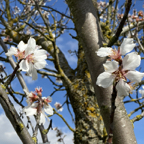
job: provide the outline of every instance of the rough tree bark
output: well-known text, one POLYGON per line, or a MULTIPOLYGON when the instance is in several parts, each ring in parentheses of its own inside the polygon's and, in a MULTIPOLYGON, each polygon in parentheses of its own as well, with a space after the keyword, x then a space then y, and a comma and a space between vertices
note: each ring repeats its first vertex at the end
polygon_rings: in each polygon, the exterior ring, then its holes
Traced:
POLYGON ((74 137, 75 144, 95 144, 93 143, 100 144, 104 144, 105 140, 106 140, 107 134, 105 131, 105 130, 102 117, 101 117, 99 108, 95 96, 94 89, 92 85, 90 74, 88 70, 87 64, 85 60, 84 52, 82 46, 79 46, 78 55, 78 64, 76 70, 77 72, 73 79, 71 79, 73 88, 74 88, 74 92, 69 92, 68 88, 67 91, 67 93, 68 95, 75 114, 75 124, 76 130, 74 133, 74 137))
POLYGON ((0 103, 2 106, 8 119, 9 119, 15 130, 17 134, 21 140, 23 144, 34 144, 34 142, 25 126, 22 121, 20 117, 16 111, 13 105, 9 99, 5 90, 0 86, 0 103))
MULTIPOLYGON (((73 16, 73 21, 75 24, 76 29, 81 42, 84 49, 85 55, 89 70, 90 70, 92 80, 95 92, 96 98, 98 102, 100 109, 107 131, 109 131, 109 126, 110 106, 110 102, 111 92, 110 88, 104 89, 97 86, 95 85, 97 77, 100 73, 104 71, 102 63, 103 64, 105 61, 105 59, 98 57, 95 52, 96 51, 102 46, 102 36, 99 24, 98 18, 96 14, 96 11, 92 2, 92 0, 66 0, 69 7, 73 16)), ((133 126, 128 117, 122 100, 120 97, 117 97, 116 102, 116 110, 114 120, 114 144, 136 144, 136 141, 133 129, 133 126)), ((75 138, 76 140, 76 135, 75 138)))

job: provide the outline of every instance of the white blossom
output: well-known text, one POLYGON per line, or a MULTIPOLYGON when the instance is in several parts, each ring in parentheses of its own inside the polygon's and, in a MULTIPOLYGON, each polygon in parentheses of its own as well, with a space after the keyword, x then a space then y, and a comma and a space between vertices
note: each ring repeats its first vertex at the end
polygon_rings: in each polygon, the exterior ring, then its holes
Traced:
POLYGON ((6 54, 8 56, 15 55, 19 60, 22 59, 20 63, 20 68, 22 71, 26 71, 28 75, 32 76, 32 79, 35 80, 37 79, 37 69, 41 69, 45 67, 47 63, 46 63, 45 59, 47 58, 47 52, 44 50, 40 49, 40 47, 36 45, 36 43, 35 39, 31 38, 29 39, 27 44, 23 44, 25 43, 22 41, 18 44, 18 49, 14 47, 11 47, 6 54))
POLYGON ((26 116, 28 116, 40 114, 40 118, 39 125, 43 124, 44 126, 45 120, 46 117, 49 122, 49 119, 46 114, 53 115, 53 109, 50 105, 49 102, 51 102, 51 98, 49 97, 45 98, 47 97, 42 97, 42 104, 38 102, 36 103, 32 103, 32 104, 27 106, 23 108, 23 112, 27 113, 26 114, 26 116))
POLYGON ((125 38, 122 43, 119 50, 118 51, 115 49, 109 48, 111 47, 105 47, 107 48, 103 47, 102 47, 96 52, 98 56, 103 57, 109 56, 110 57, 113 59, 118 59, 118 58, 122 56, 120 55, 124 55, 130 52, 131 51, 132 51, 136 44, 133 43, 133 39, 131 38, 125 38))
POLYGON ((101 87, 106 88, 112 85, 114 83, 112 82, 117 82, 117 86, 116 87, 118 94, 119 95, 123 95, 127 96, 131 89, 131 86, 126 83, 128 78, 131 82, 136 82, 136 83, 140 82, 144 75, 144 73, 140 73, 140 72, 134 70, 140 65, 140 61, 141 61, 139 54, 138 56, 136 52, 134 52, 125 56, 122 62, 122 66, 124 67, 119 66, 119 64, 118 62, 114 60, 112 61, 108 61, 104 64, 103 65, 105 69, 105 72, 102 73, 98 76, 96 84, 101 87), (123 93, 122 91, 123 88, 123 93))
POLYGON ((57 110, 59 111, 63 111, 63 109, 62 105, 58 102, 57 102, 54 104, 57 110))

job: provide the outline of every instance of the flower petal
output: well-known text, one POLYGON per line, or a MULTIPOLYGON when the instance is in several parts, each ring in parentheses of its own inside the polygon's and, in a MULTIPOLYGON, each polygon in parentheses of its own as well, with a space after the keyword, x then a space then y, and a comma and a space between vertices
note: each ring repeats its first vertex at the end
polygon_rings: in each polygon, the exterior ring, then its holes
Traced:
POLYGON ((29 66, 28 75, 31 76, 32 76, 32 80, 36 80, 38 78, 37 75, 37 71, 32 63, 30 61, 29 66))
POLYGON ((129 71, 126 75, 126 76, 130 81, 140 83, 138 82, 142 82, 141 81, 144 76, 144 73, 143 73, 136 71, 129 71))
POLYGON ((41 112, 39 125, 43 124, 44 126, 45 122, 45 115, 41 112))
POLYGON ((133 38, 125 38, 122 43, 120 47, 120 51, 121 55, 124 55, 129 52, 133 50, 133 48, 137 45, 133 43, 133 38))
POLYGON ((108 56, 112 54, 112 48, 107 47, 105 48, 106 47, 102 47, 96 52, 98 56, 103 57, 104 57, 108 56))
POLYGON ((28 47, 32 48, 30 49, 35 49, 36 47, 36 42, 34 38, 30 37, 30 39, 28 41, 28 47))
POLYGON ((7 56, 11 56, 15 54, 17 54, 17 48, 16 48, 12 46, 12 48, 11 46, 7 53, 4 54, 7 56))
POLYGON ((28 60, 22 60, 19 65, 20 65, 20 69, 23 71, 28 71, 29 69, 29 65, 27 61, 28 60))
POLYGON ((131 88, 130 90, 130 86, 121 79, 120 79, 117 85, 116 84, 117 95, 120 96, 125 96, 129 95, 131 88))
POLYGON ((115 75, 112 74, 108 72, 104 72, 102 73, 98 76, 96 84, 99 86, 104 87, 102 88, 106 88, 112 85, 115 78, 115 75))
POLYGON ((47 57, 47 51, 43 50, 35 50, 34 53, 34 57, 37 58, 38 57, 40 59, 46 59, 47 57))
POLYGON ((36 115, 37 113, 37 109, 36 108, 38 104, 37 103, 33 103, 32 105, 27 106, 23 108, 23 112, 27 113, 26 114, 26 116, 36 115))
POLYGON ((133 52, 129 54, 124 57, 123 62, 123 70, 135 70, 140 64, 141 60, 140 55, 139 55, 135 52, 133 52))
POLYGON ((111 73, 117 70, 119 66, 118 62, 114 60, 115 61, 106 61, 105 65, 104 63, 103 65, 106 72, 110 72, 111 73))
POLYGON ((44 105, 44 110, 47 114, 52 115, 53 115, 53 108, 49 105, 51 104, 46 105, 45 103, 44 105))
POLYGON ((44 68, 47 64, 45 60, 41 61, 39 61, 34 63, 34 66, 36 69, 40 69, 44 68))
POLYGON ((25 55, 27 56, 33 53, 34 53, 34 52, 36 48, 36 43, 35 39, 30 37, 30 39, 28 41, 27 48, 25 50, 25 55))
POLYGON ((26 47, 27 49, 27 44, 26 44, 22 41, 20 41, 20 42, 17 47, 18 47, 19 51, 21 52, 25 51, 26 47))

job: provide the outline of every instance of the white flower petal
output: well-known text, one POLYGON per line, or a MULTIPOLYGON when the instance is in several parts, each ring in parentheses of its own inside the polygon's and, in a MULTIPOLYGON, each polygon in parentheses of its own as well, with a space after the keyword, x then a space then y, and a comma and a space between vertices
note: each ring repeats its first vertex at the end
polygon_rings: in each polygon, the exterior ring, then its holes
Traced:
POLYGON ((49 97, 42 97, 43 101, 44 99, 48 100, 48 103, 52 102, 52 97, 48 96, 49 97))
POLYGON ((34 55, 37 59, 37 57, 44 59, 48 58, 47 57, 47 51, 43 50, 36 50, 34 51, 34 55))
POLYGON ((26 47, 27 49, 27 44, 26 44, 22 41, 20 41, 20 42, 17 47, 18 47, 19 51, 21 52, 25 51, 26 47))
POLYGON ((104 72, 102 73, 98 76, 96 84, 99 86, 104 87, 102 88, 106 88, 112 85, 115 78, 115 75, 112 74, 108 72, 104 72))
POLYGON ((63 107, 62 107, 57 110, 62 112, 63 111, 63 107))
POLYGON ((12 48, 11 46, 7 53, 4 54, 7 56, 11 56, 15 54, 17 54, 17 48, 16 48, 12 46, 12 48))
POLYGON ((133 50, 133 48, 137 45, 133 43, 133 38, 125 38, 122 43, 120 47, 120 51, 121 55, 124 55, 129 52, 133 50))
POLYGON ((106 61, 105 65, 104 63, 103 65, 106 72, 110 72, 111 73, 117 70, 119 66, 118 62, 116 61, 106 61))
POLYGON ((143 73, 136 71, 129 71, 126 75, 127 78, 132 82, 137 82, 137 83, 141 82, 142 78, 144 77, 144 73, 143 73))
POLYGON ((142 86, 142 89, 144 89, 144 86, 142 86))
POLYGON ((104 57, 108 56, 112 54, 112 48, 107 47, 105 48, 106 47, 102 47, 96 52, 98 56, 103 57, 104 57))
POLYGON ((139 55, 135 52, 133 52, 129 54, 124 57, 123 62, 123 70, 135 70, 140 64, 141 60, 140 55, 139 55))
POLYGON ((29 69, 29 65, 27 61, 28 60, 22 60, 19 65, 20 65, 20 69, 23 71, 28 71, 29 69))
POLYGON ((34 38, 30 37, 30 39, 28 41, 28 47, 32 48, 33 49, 37 48, 36 47, 36 42, 34 38))
POLYGON ((129 95, 131 88, 130 90, 130 86, 121 79, 120 79, 117 85, 116 84, 117 95, 120 96, 125 96, 129 95))
POLYGON ((36 115, 37 113, 37 109, 36 108, 38 104, 37 103, 33 103, 32 105, 27 106, 23 108, 23 112, 27 113, 26 114, 26 116, 36 115))
POLYGON ((44 126, 45 122, 45 115, 41 112, 39 125, 43 124, 44 126))
POLYGON ((59 111, 63 111, 63 109, 62 105, 58 102, 57 102, 54 104, 57 110, 59 111))
POLYGON ((53 108, 49 105, 51 104, 46 105, 45 103, 44 107, 44 111, 48 114, 51 115, 53 115, 53 108))
POLYGON ((32 80, 37 80, 38 76, 37 75, 37 71, 34 67, 32 70, 32 80))
POLYGON ((36 43, 35 39, 34 39, 30 37, 30 39, 28 41, 27 48, 25 50, 25 55, 27 56, 33 53, 34 53, 34 52, 36 48, 36 43))
POLYGON ((32 80, 36 80, 38 78, 37 73, 37 71, 32 63, 30 61, 29 65, 29 69, 28 72, 27 72, 29 76, 32 76, 32 80))
POLYGON ((46 62, 44 59, 43 61, 39 61, 34 63, 34 67, 37 69, 41 69, 45 67, 47 63, 46 62))

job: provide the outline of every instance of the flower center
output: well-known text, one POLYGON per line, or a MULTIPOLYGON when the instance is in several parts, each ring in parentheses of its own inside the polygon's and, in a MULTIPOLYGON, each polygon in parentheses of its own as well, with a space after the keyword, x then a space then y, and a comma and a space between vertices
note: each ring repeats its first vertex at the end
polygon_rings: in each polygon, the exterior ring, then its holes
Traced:
POLYGON ((25 56, 25 51, 21 52, 18 50, 17 54, 14 55, 19 59, 17 60, 19 60, 24 58, 25 56))
POLYGON ((112 53, 110 56, 112 60, 113 59, 117 61, 119 61, 121 59, 121 55, 119 51, 118 49, 118 52, 115 48, 114 50, 113 48, 112 53))
POLYGON ((117 82, 121 79, 124 79, 122 80, 127 81, 126 76, 125 76, 127 72, 128 71, 123 71, 120 66, 119 69, 111 74, 114 74, 116 76, 115 79, 116 83, 117 82))
POLYGON ((30 64, 30 62, 33 63, 34 63, 34 54, 31 54, 27 56, 26 58, 30 64))

